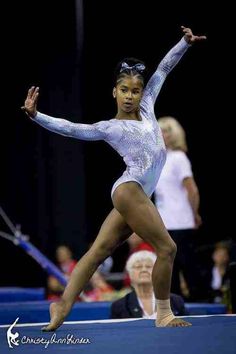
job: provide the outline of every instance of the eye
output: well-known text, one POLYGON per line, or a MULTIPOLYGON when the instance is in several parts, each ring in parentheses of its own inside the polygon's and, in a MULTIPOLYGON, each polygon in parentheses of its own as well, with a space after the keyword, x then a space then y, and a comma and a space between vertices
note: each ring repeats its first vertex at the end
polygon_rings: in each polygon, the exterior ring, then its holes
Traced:
POLYGON ((152 269, 154 267, 150 265, 145 267, 148 269, 152 269))

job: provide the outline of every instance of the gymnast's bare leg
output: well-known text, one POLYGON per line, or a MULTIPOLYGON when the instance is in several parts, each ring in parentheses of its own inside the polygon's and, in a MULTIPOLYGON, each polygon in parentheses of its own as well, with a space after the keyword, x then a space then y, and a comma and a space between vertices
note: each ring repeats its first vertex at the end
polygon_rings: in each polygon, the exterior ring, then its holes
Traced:
MULTIPOLYGON (((153 287, 156 298, 160 300, 166 300, 170 298, 170 289, 173 264, 176 252, 176 245, 167 232, 156 208, 137 183, 133 182, 128 182, 120 185, 115 191, 113 195, 113 203, 115 207, 108 216, 104 222, 93 245, 85 255, 80 260, 72 273, 70 280, 59 302, 51 304, 50 309, 51 320, 49 325, 42 330, 51 331, 56 329, 61 325, 71 309, 77 297, 97 268, 100 263, 112 253, 117 246, 130 236, 133 231, 154 247, 158 257, 153 269, 153 287)), ((171 327, 188 326, 191 324, 181 319, 173 318, 167 326, 171 327)))
POLYGON ((82 258, 80 259, 72 273, 69 281, 59 302, 52 303, 50 306, 50 315, 51 319, 49 325, 43 328, 43 331, 54 331, 62 324, 69 313, 77 297, 81 292, 97 268, 108 256, 112 254, 116 247, 126 240, 131 235, 132 231, 128 226, 124 219, 116 209, 113 209, 107 217, 102 225, 98 235, 92 246, 82 258))
MULTIPOLYGON (((143 191, 143 189, 135 182, 128 182, 118 186, 113 195, 113 203, 115 207, 125 219, 130 228, 144 240, 153 246, 157 255, 157 260, 154 266, 152 275, 154 292, 157 300, 166 300, 158 302, 164 305, 169 298, 170 300, 170 290, 173 264, 176 252, 176 245, 169 235, 155 206, 143 191)), ((175 327, 190 326, 190 323, 178 318, 175 318, 172 313, 172 319, 163 326, 175 327)), ((160 318, 158 324, 158 308, 156 324, 157 326, 161 325, 160 318)))

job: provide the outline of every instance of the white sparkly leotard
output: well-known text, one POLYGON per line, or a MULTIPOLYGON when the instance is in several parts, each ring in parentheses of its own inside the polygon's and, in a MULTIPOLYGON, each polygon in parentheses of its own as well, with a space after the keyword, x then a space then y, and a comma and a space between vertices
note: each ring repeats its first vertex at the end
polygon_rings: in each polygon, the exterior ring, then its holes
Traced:
POLYGON ((167 54, 161 62, 145 87, 140 105, 140 115, 143 120, 113 119, 92 124, 87 124, 73 123, 64 119, 56 118, 37 112, 36 116, 33 120, 45 128, 58 134, 83 140, 88 140, 92 141, 99 140, 104 140, 109 144, 122 156, 127 168, 120 178, 115 182, 112 188, 111 196, 119 185, 126 182, 135 181, 142 187, 146 195, 150 197, 155 188, 166 159, 166 150, 161 131, 156 119, 154 111, 154 104, 167 75, 179 61, 189 46, 183 37, 167 54))

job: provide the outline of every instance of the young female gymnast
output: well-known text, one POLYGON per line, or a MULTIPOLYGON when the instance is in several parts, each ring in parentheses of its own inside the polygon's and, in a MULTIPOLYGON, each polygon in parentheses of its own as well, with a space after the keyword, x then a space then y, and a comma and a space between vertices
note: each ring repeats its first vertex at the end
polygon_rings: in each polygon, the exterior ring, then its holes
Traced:
POLYGON ((109 144, 122 156, 127 167, 124 173, 114 184, 111 193, 112 200, 114 207, 103 223, 97 237, 92 246, 77 264, 59 302, 51 303, 50 308, 51 322, 42 330, 49 331, 57 329, 63 322, 70 311, 77 297, 98 267, 114 250, 117 246, 123 242, 134 232, 155 249, 157 256, 157 260, 153 268, 152 277, 154 291, 157 302, 157 310, 156 327, 171 326, 188 326, 192 324, 174 316, 170 307, 170 289, 173 264, 176 252, 176 245, 168 233, 156 208, 149 198, 154 191, 166 158, 166 151, 165 146, 160 128, 155 117, 154 108, 155 101, 168 74, 179 61, 190 45, 198 41, 204 40, 206 36, 195 36, 190 29, 182 26, 183 38, 171 49, 160 63, 145 87, 144 86, 144 76, 145 66, 143 62, 130 58, 125 59, 120 63, 117 71, 115 87, 113 89, 113 95, 117 103, 117 114, 113 119, 96 123, 91 125, 75 123, 62 119, 50 117, 37 111, 37 102, 39 94, 39 87, 30 87, 23 109, 33 121, 47 129, 59 134, 83 140, 104 140, 109 144))

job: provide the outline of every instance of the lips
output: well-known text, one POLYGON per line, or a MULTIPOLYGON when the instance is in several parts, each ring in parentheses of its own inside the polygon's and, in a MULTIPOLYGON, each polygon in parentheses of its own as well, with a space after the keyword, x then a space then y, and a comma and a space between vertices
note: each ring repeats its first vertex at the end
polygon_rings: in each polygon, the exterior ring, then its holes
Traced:
POLYGON ((132 105, 132 103, 125 102, 124 105, 124 106, 129 107, 133 106, 132 105))

